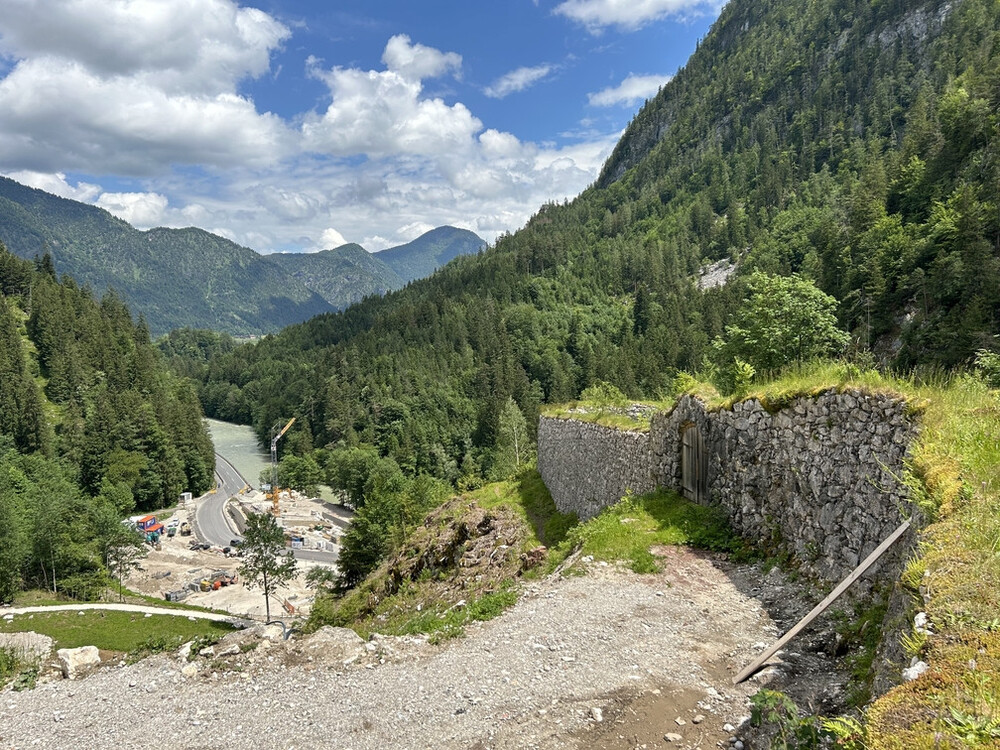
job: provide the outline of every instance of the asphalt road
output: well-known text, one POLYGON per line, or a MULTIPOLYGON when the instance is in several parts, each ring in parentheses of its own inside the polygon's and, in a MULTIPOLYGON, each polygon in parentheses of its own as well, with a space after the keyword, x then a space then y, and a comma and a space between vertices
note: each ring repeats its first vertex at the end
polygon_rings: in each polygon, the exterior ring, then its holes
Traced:
POLYGON ((216 466, 217 488, 215 492, 205 495, 198 505, 195 516, 197 533, 202 540, 210 544, 224 547, 230 545, 232 539, 240 536, 225 513, 224 506, 228 499, 237 494, 246 486, 246 482, 236 469, 223 457, 216 453, 216 466))
MULTIPOLYGON (((200 500, 195 513, 195 531, 204 542, 222 547, 230 546, 232 540, 240 537, 231 520, 225 512, 225 505, 229 498, 238 494, 248 484, 236 469, 220 454, 216 453, 216 466, 217 488, 215 492, 207 494, 200 500)), ((296 549, 292 552, 297 559, 330 564, 335 563, 338 557, 337 553, 315 550, 296 549)))

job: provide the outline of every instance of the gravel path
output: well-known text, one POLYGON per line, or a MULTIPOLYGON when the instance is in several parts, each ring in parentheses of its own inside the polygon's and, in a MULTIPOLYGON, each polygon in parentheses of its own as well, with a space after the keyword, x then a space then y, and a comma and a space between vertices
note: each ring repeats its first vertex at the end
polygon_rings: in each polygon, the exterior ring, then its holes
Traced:
POLYGON ((15 615, 61 611, 106 610, 134 612, 154 615, 185 616, 191 619, 202 619, 221 622, 242 622, 246 619, 237 617, 232 615, 195 610, 191 610, 119 603, 81 603, 65 605, 49 605, 13 608, 0 608, 0 618, 10 615, 15 615))
POLYGON ((664 551, 664 573, 640 576, 608 566, 592 565, 588 575, 528 583, 517 605, 498 619, 468 628, 466 636, 437 646, 393 638, 395 657, 329 664, 303 656, 295 664, 281 643, 255 650, 241 673, 206 661, 200 674, 188 678, 179 671, 186 664, 174 656, 153 657, 133 666, 106 668, 80 681, 51 682, 28 692, 0 692, 0 748, 353 748, 431 748, 714 747, 725 740, 747 710, 747 697, 758 689, 755 685, 732 686, 731 677, 777 634, 775 626, 756 600, 742 593, 722 568, 698 553, 672 548, 664 551), (678 735, 668 746, 662 737, 667 731, 678 735))

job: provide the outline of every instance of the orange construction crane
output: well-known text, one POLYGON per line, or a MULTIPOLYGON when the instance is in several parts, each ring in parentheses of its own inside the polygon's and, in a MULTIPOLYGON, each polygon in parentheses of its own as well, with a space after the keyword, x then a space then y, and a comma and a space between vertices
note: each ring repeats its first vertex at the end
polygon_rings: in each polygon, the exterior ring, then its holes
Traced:
POLYGON ((279 503, 278 470, 277 453, 277 444, 279 440, 289 429, 295 421, 294 416, 280 431, 273 435, 270 446, 272 475, 271 492, 272 506, 273 504, 272 512, 275 517, 280 516, 279 503))

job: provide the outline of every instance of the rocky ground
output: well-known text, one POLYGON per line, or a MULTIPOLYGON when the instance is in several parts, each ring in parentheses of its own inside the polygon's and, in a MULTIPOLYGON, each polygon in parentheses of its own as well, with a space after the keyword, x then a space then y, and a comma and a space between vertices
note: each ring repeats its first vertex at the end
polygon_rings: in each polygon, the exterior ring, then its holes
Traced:
POLYGON ((142 747, 245 748, 697 748, 760 746, 744 723, 749 713, 749 697, 763 682, 792 683, 806 704, 837 700, 839 682, 826 656, 832 632, 819 629, 784 656, 784 663, 734 688, 732 677, 813 603, 814 594, 753 566, 736 566, 684 548, 662 549, 663 573, 643 575, 592 562, 585 576, 555 576, 526 584, 518 604, 499 618, 467 628, 465 637, 432 646, 422 638, 375 638, 365 643, 350 631, 326 628, 309 637, 282 641, 279 630, 236 633, 191 662, 176 654, 152 657, 134 665, 102 668, 82 680, 51 681, 30 691, 0 693, 0 748, 138 748, 142 747))

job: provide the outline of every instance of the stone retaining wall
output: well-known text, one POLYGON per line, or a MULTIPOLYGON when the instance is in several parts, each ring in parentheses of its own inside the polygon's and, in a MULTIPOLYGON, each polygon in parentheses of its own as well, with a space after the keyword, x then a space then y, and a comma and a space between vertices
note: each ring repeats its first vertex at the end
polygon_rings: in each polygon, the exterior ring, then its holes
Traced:
POLYGON ((653 489, 648 434, 611 428, 577 420, 542 417, 539 424, 538 443, 538 469, 559 510, 564 513, 575 512, 581 520, 591 518, 602 509, 619 501, 629 490, 636 494, 643 494, 653 489))
POLYGON ((639 494, 659 485, 681 490, 681 442, 684 429, 698 429, 706 464, 706 502, 725 508, 735 529, 746 538, 794 555, 805 571, 825 580, 840 580, 913 512, 903 479, 905 458, 917 433, 917 424, 900 397, 831 391, 812 397, 800 397, 772 414, 757 399, 736 403, 732 408, 709 411, 696 397, 684 396, 670 412, 654 415, 649 434, 619 431, 571 420, 542 419, 539 432, 539 470, 560 511, 575 510, 585 519, 621 498, 626 487, 639 494))
POLYGON ((892 396, 830 391, 813 398, 800 397, 772 415, 756 400, 741 401, 731 408, 709 412, 698 399, 684 396, 671 412, 655 416, 651 430, 652 471, 657 485, 680 488, 680 442, 683 425, 694 424, 701 432, 707 459, 708 501, 725 507, 735 529, 745 537, 767 542, 794 555, 807 572, 831 581, 845 576, 912 512, 903 478, 907 453, 918 429, 903 400, 892 396))

